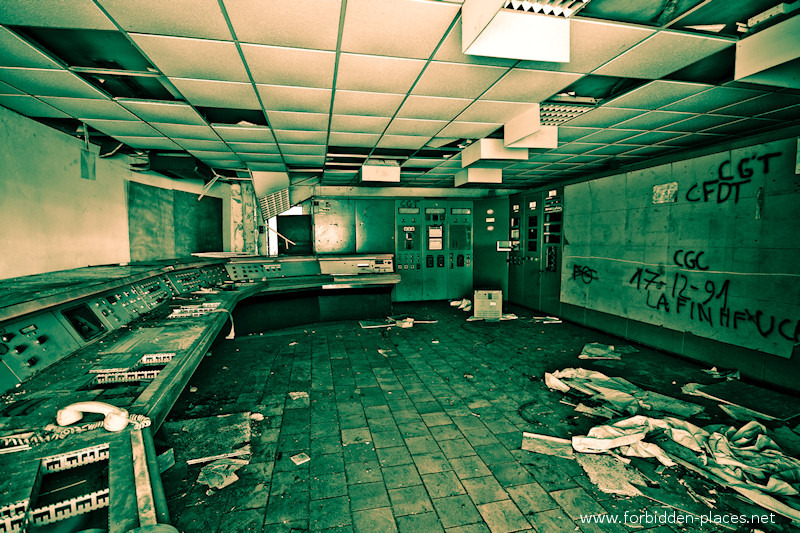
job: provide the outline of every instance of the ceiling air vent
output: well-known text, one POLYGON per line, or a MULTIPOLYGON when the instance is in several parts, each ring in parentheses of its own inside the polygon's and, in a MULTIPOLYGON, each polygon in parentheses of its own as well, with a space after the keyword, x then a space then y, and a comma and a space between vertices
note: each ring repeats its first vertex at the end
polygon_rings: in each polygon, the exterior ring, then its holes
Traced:
POLYGON ((560 0, 531 2, 527 0, 506 0, 503 6, 505 9, 509 9, 564 17, 568 18, 584 7, 589 0, 560 0))
POLYGON ((262 217, 265 222, 269 219, 283 213, 291 208, 289 193, 289 189, 287 188, 258 198, 260 208, 261 208, 262 217))
POLYGON ((291 206, 289 191, 289 186, 290 182, 288 174, 284 172, 251 171, 255 195, 258 200, 261 211, 262 218, 265 222, 269 219, 288 210, 291 206))
POLYGON ((595 108, 595 106, 589 105, 578 105, 554 103, 547 103, 545 102, 540 105, 540 121, 543 126, 556 126, 575 118, 595 108))

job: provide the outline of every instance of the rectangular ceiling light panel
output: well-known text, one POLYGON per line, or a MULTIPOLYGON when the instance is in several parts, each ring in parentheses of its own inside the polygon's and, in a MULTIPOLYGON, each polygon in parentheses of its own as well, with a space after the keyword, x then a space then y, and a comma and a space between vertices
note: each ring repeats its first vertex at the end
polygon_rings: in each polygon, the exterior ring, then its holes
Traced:
POLYGON ((569 20, 562 17, 502 8, 505 1, 465 0, 462 7, 462 50, 463 54, 524 60, 556 62, 570 62, 569 33, 569 20))

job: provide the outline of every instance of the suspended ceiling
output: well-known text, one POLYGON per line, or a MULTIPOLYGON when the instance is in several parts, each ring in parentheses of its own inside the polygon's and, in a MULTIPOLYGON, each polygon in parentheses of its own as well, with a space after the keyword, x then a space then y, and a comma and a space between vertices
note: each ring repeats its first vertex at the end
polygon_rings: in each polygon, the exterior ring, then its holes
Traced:
POLYGON ((594 103, 562 116, 551 105, 550 123, 559 125, 559 148, 532 151, 528 160, 505 164, 502 187, 517 189, 542 186, 640 163, 647 159, 796 124, 800 116, 800 93, 789 89, 733 82, 736 25, 780 2, 732 0, 591 0, 571 21, 571 62, 552 63, 469 56, 461 53, 461 2, 424 0, 118 0, 19 0, 0 4, 0 105, 72 133, 87 125, 93 141, 123 143, 125 150, 186 152, 229 177, 249 170, 288 171, 292 179, 337 186, 358 184, 357 170, 367 157, 396 159, 401 166, 401 187, 453 187, 453 174, 461 169, 460 150, 474 139, 502 135, 502 125, 538 103, 562 104, 573 96, 594 103), (716 33, 702 27, 717 24, 716 33))

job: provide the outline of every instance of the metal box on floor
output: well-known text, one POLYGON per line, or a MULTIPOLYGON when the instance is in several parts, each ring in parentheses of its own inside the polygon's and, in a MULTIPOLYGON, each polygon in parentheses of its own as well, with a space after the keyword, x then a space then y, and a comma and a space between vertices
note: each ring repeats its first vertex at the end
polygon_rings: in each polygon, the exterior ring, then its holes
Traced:
POLYGON ((500 319, 502 316, 502 290, 474 290, 474 315, 476 318, 491 319, 500 319))

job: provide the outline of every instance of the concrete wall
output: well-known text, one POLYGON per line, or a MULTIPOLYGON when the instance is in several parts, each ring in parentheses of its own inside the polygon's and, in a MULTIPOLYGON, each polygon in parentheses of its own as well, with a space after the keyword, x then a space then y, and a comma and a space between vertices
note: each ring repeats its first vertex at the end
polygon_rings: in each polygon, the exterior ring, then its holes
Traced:
POLYGON ((800 178, 795 173, 796 139, 792 138, 727 151, 569 186, 565 190, 564 249, 561 292, 564 317, 642 342, 717 365, 741 368, 747 375, 795 388, 798 359, 790 360, 800 337, 800 252, 798 206, 800 199, 800 178))
MULTIPOLYGON (((107 159, 96 158, 97 146, 90 147, 95 165, 94 179, 83 179, 81 171, 81 150, 84 145, 82 141, 0 107, 0 245, 0 279, 99 264, 126 262, 130 260, 126 187, 127 180, 169 189, 200 193, 203 181, 174 180, 152 173, 135 173, 129 170, 127 158, 119 156, 107 159)), ((208 194, 223 199, 223 247, 229 251, 232 233, 229 185, 219 183, 208 194)))

